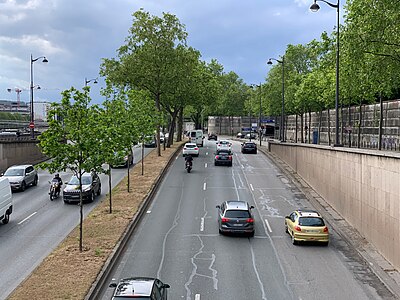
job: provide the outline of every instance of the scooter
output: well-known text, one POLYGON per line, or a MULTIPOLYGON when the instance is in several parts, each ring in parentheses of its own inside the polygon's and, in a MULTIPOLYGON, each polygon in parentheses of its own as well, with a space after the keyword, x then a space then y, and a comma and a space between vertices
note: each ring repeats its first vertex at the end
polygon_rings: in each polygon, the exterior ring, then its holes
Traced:
POLYGON ((59 187, 59 182, 57 181, 49 181, 50 186, 49 195, 51 201, 59 197, 61 187, 59 187), (58 189, 58 193, 57 191, 58 189))
POLYGON ((188 161, 187 161, 186 160, 185 167, 188 173, 190 173, 192 168, 192 162, 188 161))

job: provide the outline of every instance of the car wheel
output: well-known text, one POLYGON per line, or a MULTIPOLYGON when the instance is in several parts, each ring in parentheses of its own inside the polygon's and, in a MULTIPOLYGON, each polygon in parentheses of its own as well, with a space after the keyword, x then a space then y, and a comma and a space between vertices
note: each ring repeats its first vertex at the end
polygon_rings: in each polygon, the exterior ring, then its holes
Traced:
POLYGON ((289 233, 287 225, 285 223, 285 233, 289 233))
POLYGON ((214 166, 217 166, 217 163, 215 161, 214 166))
POLYGON ((69 201, 64 199, 65 200, 63 200, 65 204, 69 204, 69 201))
POLYGON ((327 247, 329 245, 329 241, 326 242, 325 243, 324 241, 323 246, 327 247))
POLYGON ((254 154, 257 154, 257 151, 255 151, 254 154))
POLYGON ((95 193, 93 190, 92 193, 91 193, 89 201, 92 202, 95 200, 95 193))
POLYGON ((297 245, 298 242, 296 241, 294 237, 294 233, 292 232, 291 238, 292 242, 293 245, 297 245))
POLYGON ((249 235, 250 237, 254 237, 255 233, 255 231, 252 231, 249 235))
POLYGON ((21 185, 21 189, 20 187, 21 191, 25 191, 26 187, 26 184, 24 180, 21 185))
POLYGON ((8 212, 6 212, 2 221, 3 224, 7 224, 9 221, 10 216, 8 212))
POLYGON ((33 186, 37 186, 38 181, 38 177, 36 175, 32 184, 33 186))
POLYGON ((99 196, 101 193, 101 185, 99 185, 99 188, 97 192, 97 196, 99 196))
POLYGON ((223 234, 224 233, 220 230, 222 229, 219 229, 219 234, 223 234))

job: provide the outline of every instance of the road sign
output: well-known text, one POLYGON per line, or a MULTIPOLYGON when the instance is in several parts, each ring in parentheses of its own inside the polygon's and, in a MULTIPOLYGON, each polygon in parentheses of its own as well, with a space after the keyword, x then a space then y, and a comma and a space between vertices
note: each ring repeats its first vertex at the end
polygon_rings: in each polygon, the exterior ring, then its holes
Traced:
POLYGON ((35 127, 34 122, 30 122, 29 124, 29 128, 33 129, 35 127))

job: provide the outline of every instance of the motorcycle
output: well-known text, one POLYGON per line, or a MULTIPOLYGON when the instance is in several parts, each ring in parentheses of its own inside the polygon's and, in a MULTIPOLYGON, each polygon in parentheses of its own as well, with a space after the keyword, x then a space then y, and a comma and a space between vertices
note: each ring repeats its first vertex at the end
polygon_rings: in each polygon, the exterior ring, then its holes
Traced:
POLYGON ((188 173, 190 173, 192 168, 192 162, 188 161, 187 161, 186 160, 185 167, 188 173))
POLYGON ((61 187, 59 186, 60 184, 59 182, 54 180, 55 181, 49 181, 50 187, 49 194, 51 202, 52 201, 60 196, 60 191, 61 187))

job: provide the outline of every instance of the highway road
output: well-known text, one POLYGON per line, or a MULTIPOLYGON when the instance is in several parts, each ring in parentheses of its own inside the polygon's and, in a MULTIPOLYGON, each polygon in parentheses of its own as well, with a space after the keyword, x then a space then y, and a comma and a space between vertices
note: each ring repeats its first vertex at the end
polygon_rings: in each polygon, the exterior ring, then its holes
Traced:
MULTIPOLYGON (((215 142, 206 141, 199 157, 195 158, 192 173, 186 174, 182 156, 178 157, 169 170, 147 212, 139 224, 107 281, 107 285, 120 279, 133 276, 144 276, 157 277, 171 286, 168 292, 168 299, 236 299, 396 299, 371 271, 367 265, 334 230, 335 224, 329 224, 331 236, 330 243, 327 247, 315 244, 293 245, 284 228, 284 217, 297 208, 313 208, 304 195, 276 165, 264 154, 241 154, 239 141, 233 144, 234 158, 233 167, 213 166, 215 142), (254 237, 220 235, 218 231, 216 206, 226 200, 246 200, 254 207, 256 230, 254 237)), ((113 288, 104 287, 101 299, 112 299, 113 288)))
MULTIPOLYGON (((68 234, 74 228, 79 224, 79 206, 73 204, 69 205, 64 203, 61 197, 50 202, 48 193, 49 187, 48 181, 54 176, 43 170, 39 170, 39 181, 37 187, 29 187, 23 192, 13 192, 13 212, 10 217, 10 222, 5 225, 0 225, 0 263, 1 267, 0 278, 0 299, 5 299, 40 263, 68 234)), ((102 194, 96 197, 95 202, 84 204, 84 212, 85 216, 105 197, 109 190, 108 178, 105 174, 100 174, 102 194)), ((114 168, 112 172, 112 185, 113 187, 121 181, 126 175, 126 168, 114 168)), ((138 162, 141 158, 141 147, 134 147, 134 163, 138 162)), ((68 181, 71 176, 72 172, 60 172, 60 175, 64 182, 68 181)), ((151 150, 145 147, 145 155, 151 150)))

